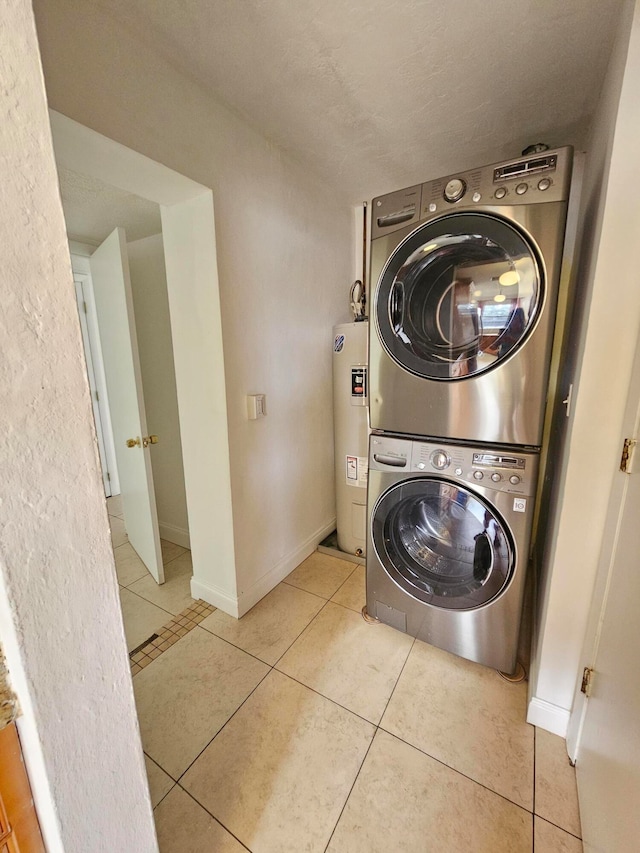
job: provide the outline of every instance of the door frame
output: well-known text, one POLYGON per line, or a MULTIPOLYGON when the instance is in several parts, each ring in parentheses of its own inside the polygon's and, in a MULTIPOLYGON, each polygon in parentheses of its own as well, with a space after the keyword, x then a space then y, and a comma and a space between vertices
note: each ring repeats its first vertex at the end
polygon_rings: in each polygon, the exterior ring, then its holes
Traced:
POLYGON ((234 541, 226 392, 213 197, 210 189, 50 109, 50 119, 57 165, 95 178, 110 185, 157 203, 161 213, 182 449, 193 567, 191 590, 194 598, 200 598, 234 616, 239 617, 234 541))
POLYGON ((73 276, 77 297, 84 348, 97 433, 106 497, 119 494, 120 490, 110 412, 95 303, 93 295, 93 286, 87 258, 76 254, 72 248, 71 257, 73 276), (93 397, 94 391, 98 396, 93 397))

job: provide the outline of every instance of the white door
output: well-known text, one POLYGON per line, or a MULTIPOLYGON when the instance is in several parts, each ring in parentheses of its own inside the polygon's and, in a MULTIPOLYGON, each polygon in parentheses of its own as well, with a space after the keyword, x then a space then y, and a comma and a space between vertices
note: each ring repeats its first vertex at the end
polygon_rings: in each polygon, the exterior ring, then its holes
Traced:
MULTIPOLYGON (((640 679, 638 675, 638 654, 640 650, 640 446, 632 458, 631 473, 617 473, 612 494, 614 509, 608 523, 613 524, 610 553, 604 555, 606 572, 599 597, 602 603, 599 622, 595 630, 592 684, 578 747, 576 768, 585 853, 589 851, 608 853, 634 853, 640 849, 640 679)), ((635 361, 635 374, 631 385, 626 417, 627 437, 640 440, 640 346, 635 361)))
POLYGON ((117 228, 91 256, 90 263, 111 415, 122 498, 124 521, 129 541, 158 583, 164 582, 157 514, 150 456, 153 446, 145 446, 148 435, 142 388, 125 234, 123 228, 117 228))

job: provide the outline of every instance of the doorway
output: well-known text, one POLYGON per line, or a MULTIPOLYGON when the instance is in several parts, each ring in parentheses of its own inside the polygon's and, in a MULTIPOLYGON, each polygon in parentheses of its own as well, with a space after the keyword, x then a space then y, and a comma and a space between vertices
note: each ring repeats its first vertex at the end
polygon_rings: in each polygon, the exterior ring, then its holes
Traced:
POLYGON ((190 594, 237 617, 237 598, 223 348, 216 255, 212 191, 51 110, 50 117, 57 167, 86 175, 158 205, 160 209, 171 333, 173 341, 178 412, 193 571, 190 594))

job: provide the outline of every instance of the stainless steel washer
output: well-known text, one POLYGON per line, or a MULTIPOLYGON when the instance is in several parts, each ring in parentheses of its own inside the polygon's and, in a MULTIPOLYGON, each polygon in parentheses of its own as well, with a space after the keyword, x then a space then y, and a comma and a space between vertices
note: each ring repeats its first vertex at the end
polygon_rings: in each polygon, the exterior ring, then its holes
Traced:
POLYGON ((371 282, 375 284, 370 327, 370 427, 392 433, 440 437, 456 440, 537 447, 541 444, 572 163, 572 149, 566 147, 528 157, 476 169, 412 187, 372 200, 371 282))
POLYGON ((538 455, 501 448, 474 447, 372 434, 370 441, 368 497, 370 519, 367 546, 367 609, 369 614, 396 628, 457 655, 509 673, 515 668, 538 468, 538 455))

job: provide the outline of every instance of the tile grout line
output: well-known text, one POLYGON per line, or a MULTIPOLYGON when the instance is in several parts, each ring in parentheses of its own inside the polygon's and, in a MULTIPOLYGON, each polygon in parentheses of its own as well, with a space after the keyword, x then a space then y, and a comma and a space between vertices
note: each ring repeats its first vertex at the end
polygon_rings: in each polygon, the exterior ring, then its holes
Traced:
POLYGON ((466 774, 442 760, 432 755, 416 745, 405 740, 397 734, 379 726, 380 730, 402 743, 416 750, 425 756, 480 787, 533 817, 533 813, 527 808, 481 782, 466 774))
MULTIPOLYGON (((175 618, 179 614, 174 614, 152 601, 151 601, 129 587, 125 587, 128 591, 135 595, 139 598, 151 604, 166 613, 170 616, 175 618)), ((137 579, 139 580, 143 578, 137 579)))
MULTIPOLYGON (((200 752, 180 775, 176 783, 179 784, 190 769, 206 750, 221 733, 250 698, 269 675, 274 671, 281 675, 294 681, 297 681, 286 674, 275 668, 275 664, 269 664, 254 655, 234 645, 227 640, 215 634, 210 629, 204 628, 206 630, 211 634, 224 642, 226 642, 233 647, 246 654, 248 654, 255 659, 269 668, 263 677, 255 686, 253 689, 214 735, 211 739, 200 752)), ((291 647, 302 635, 309 627, 322 611, 328 602, 329 601, 323 599, 325 603, 300 633, 283 654, 276 662, 276 665, 291 647)), ((338 703, 325 697, 318 693, 319 696, 339 707, 338 703)), ((307 685, 302 685, 301 682, 296 682, 315 693, 318 691, 313 691, 312 688, 308 688, 307 685)), ((208 811, 194 796, 190 794, 196 802, 208 811)), ((370 725, 374 725, 370 721, 362 719, 370 725)), ((347 709, 343 709, 351 713, 355 713, 347 709)), ((219 820, 218 822, 225 826, 219 820)), ((355 717, 360 715, 354 714, 355 717)), ((210 815, 216 819, 214 815, 210 815)), ((184 786, 180 785, 181 789, 184 786)))
POLYGON ((381 724, 385 714, 396 690, 398 684, 403 673, 409 658, 413 650, 416 643, 416 638, 413 638, 413 641, 410 647, 404 662, 399 673, 381 716, 377 727, 379 728, 381 724))
MULTIPOLYGON (((349 574, 345 579, 339 586, 333 594, 336 595, 339 590, 343 587, 352 576, 356 570, 361 564, 353 564, 354 566, 353 570, 349 574)), ((350 561, 344 560, 343 562, 352 562, 350 561)), ((336 558, 339 559, 341 558, 336 558)))
MULTIPOLYGON (((418 750, 422 754, 436 761, 440 764, 488 791, 500 797, 506 801, 528 813, 535 817, 534 811, 527 808, 491 788, 427 752, 423 749, 408 741, 393 732, 388 730, 382 726, 382 721, 393 696, 410 655, 418 639, 414 638, 412 645, 388 701, 376 730, 381 730, 408 746, 418 750)), ((534 797, 535 795, 535 726, 534 729, 534 797)))
POLYGON ((248 853, 252 853, 249 847, 242 842, 235 834, 203 805, 185 788, 177 781, 175 784, 214 820, 219 825, 241 845, 248 853))
POLYGON ((576 835, 572 832, 557 824, 552 821, 537 814, 534 814, 534 818, 536 817, 541 820, 547 823, 570 836, 581 842, 583 841, 582 837, 576 835))
POLYGON ((322 606, 307 624, 279 657, 272 666, 275 669, 282 659, 289 651, 293 646, 305 633, 321 614, 329 603, 329 600, 325 600, 325 602, 322 606))
MULTIPOLYGON (((359 777, 367 757, 371 749, 377 734, 380 729, 380 725, 403 672, 416 641, 414 637, 404 662, 398 675, 390 695, 380 717, 378 724, 374 726, 374 732, 361 764, 338 817, 325 848, 325 853, 329 846, 344 812, 357 781, 359 777)), ((373 625, 370 627, 377 627, 373 625)))
MULTIPOLYGON (((273 667, 266 665, 270 668, 259 681, 236 709, 206 744, 194 759, 190 763, 180 775, 177 781, 178 785, 184 777, 203 754, 209 747, 215 739, 225 728, 268 676, 273 671, 273 667)), ((190 795, 201 805, 194 795, 190 795)))
POLYGON ((324 853, 326 852, 331 843, 333 837, 344 812, 346 808, 351 795, 360 775, 365 762, 374 742, 378 729, 375 725, 374 731, 364 756, 341 809, 330 836, 324 849, 324 853))
POLYGON ((324 694, 285 672, 274 667, 273 668, 278 674, 282 675, 320 697, 330 702, 337 707, 356 717, 360 720, 377 729, 378 725, 365 717, 324 694))
MULTIPOLYGON (((170 559, 165 561, 163 559, 163 567, 165 567, 176 560, 184 555, 184 553, 190 552, 190 549, 183 549, 182 553, 181 553, 170 559)), ((183 547, 181 546, 176 546, 179 547, 183 547)), ((171 543, 174 544, 176 543, 171 543)))

